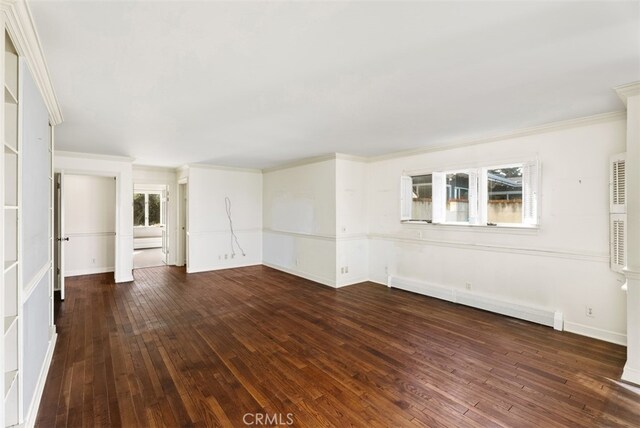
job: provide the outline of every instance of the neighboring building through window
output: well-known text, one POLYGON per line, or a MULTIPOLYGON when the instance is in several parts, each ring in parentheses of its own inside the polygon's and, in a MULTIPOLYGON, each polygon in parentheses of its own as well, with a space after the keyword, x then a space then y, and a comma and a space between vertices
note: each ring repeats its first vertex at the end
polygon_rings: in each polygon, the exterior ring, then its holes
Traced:
POLYGON ((487 170, 487 192, 488 196, 487 217, 487 223, 499 224, 522 223, 523 171, 522 165, 487 170))
POLYGON ((538 211, 537 207, 538 193, 538 161, 453 171, 435 171, 431 173, 412 176, 403 176, 401 180, 401 221, 421 221, 445 224, 494 225, 513 225, 534 226, 538 224, 538 211))
POLYGON ((426 175, 416 176, 412 177, 412 216, 411 218, 415 220, 430 221, 432 220, 432 177, 431 173, 426 175))
POLYGON ((446 222, 469 222, 469 174, 465 173, 453 173, 451 174, 446 174, 446 185, 447 189, 446 198, 446 214, 445 216, 446 222))

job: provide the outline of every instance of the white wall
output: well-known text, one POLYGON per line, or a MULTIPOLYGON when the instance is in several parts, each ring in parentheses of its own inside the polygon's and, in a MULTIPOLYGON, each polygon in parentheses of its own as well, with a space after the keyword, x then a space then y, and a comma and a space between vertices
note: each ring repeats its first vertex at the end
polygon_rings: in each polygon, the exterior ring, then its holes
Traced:
POLYGON ((115 276, 115 282, 127 282, 133 280, 132 270, 133 266, 133 225, 132 202, 133 194, 132 163, 130 159, 118 157, 100 156, 57 151, 54 156, 54 167, 57 172, 65 171, 65 173, 116 177, 116 203, 115 276))
POLYGON ((336 167, 335 158, 323 161, 265 172, 263 176, 263 196, 264 200, 263 221, 264 225, 263 244, 264 264, 326 285, 335 286, 336 282, 336 167))
POLYGON ((113 272, 115 263, 115 249, 116 183, 115 179, 110 177, 65 174, 64 179, 64 187, 63 200, 65 212, 65 236, 70 238, 65 244, 65 276, 72 276, 106 272, 113 272))
POLYGON ((188 169, 188 248, 189 260, 187 268, 188 272, 195 272, 260 264, 262 259, 262 176, 260 171, 227 169, 195 165, 190 165, 188 169), (231 199, 231 212, 234 230, 240 245, 245 253, 244 257, 234 241, 232 252, 230 227, 225 205, 225 196, 231 199), (231 256, 235 250, 235 257, 231 256))
POLYGON ((347 158, 338 155, 335 161, 336 165, 336 186, 335 190, 336 198, 336 286, 343 286, 368 280, 369 275, 366 199, 366 162, 347 158))
POLYGON ((134 229, 134 244, 137 238, 160 238, 162 235, 162 228, 157 226, 151 226, 147 227, 143 226, 135 226, 134 229))
POLYGON ((625 295, 620 289, 619 277, 609 270, 608 243, 608 206, 609 156, 625 150, 625 121, 620 119, 477 145, 396 158, 369 163, 367 174, 367 207, 370 242, 370 279, 385 284, 389 275, 417 280, 424 283, 464 290, 467 282, 471 283, 472 292, 503 300, 563 311, 567 330, 620 343, 625 342, 625 295), (423 169, 475 166, 537 156, 542 164, 542 177, 540 226, 538 230, 520 230, 429 225, 402 225, 399 220, 399 178, 403 173, 423 169), (595 317, 586 317, 586 305, 594 307, 595 317))
POLYGON ((177 170, 175 178, 189 180, 188 227, 189 272, 194 272, 262 263, 327 285, 338 287, 366 280, 386 283, 389 275, 455 290, 465 290, 468 282, 473 293, 509 303, 561 311, 564 315, 564 329, 618 343, 625 343, 625 295, 620 290, 620 277, 610 271, 608 263, 608 192, 609 156, 624 151, 625 120, 613 118, 590 122, 474 145, 364 162, 340 155, 324 160, 263 172, 235 170, 194 165, 177 170), (537 157, 542 164, 540 228, 533 230, 434 225, 401 224, 399 220, 399 178, 402 174, 437 169, 475 167, 526 160, 537 157), (247 256, 231 258, 231 238, 224 203, 226 195, 231 196, 234 227, 247 256), (586 317, 586 305, 594 308, 595 317, 586 317))
POLYGON ((308 163, 269 171, 264 174, 264 198, 265 202, 264 217, 264 264, 334 287, 339 287, 368 280, 368 249, 365 204, 365 186, 366 164, 362 161, 348 156, 337 154, 323 160, 312 160, 308 163))

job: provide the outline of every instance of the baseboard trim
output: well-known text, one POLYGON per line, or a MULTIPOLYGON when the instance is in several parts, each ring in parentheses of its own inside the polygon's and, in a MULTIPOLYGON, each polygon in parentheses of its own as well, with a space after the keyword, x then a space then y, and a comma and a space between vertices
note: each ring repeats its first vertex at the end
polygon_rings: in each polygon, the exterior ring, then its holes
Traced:
POLYGON ((639 385, 640 385, 640 369, 630 367, 628 362, 624 368, 623 375, 622 373, 621 379, 625 381, 639 385))
POLYGON ((385 286, 385 287, 389 287, 388 280, 387 278, 380 280, 382 279, 371 277, 370 277, 365 280, 368 282, 370 282, 385 286))
POLYGON ((338 288, 336 284, 335 280, 332 280, 311 274, 306 273, 301 271, 288 268, 274 264, 263 261, 263 265, 286 273, 306 279, 334 288, 338 288))
POLYGON ((50 339, 45 360, 41 369, 34 397, 33 397, 31 405, 25 418, 24 428, 31 428, 35 426, 35 424, 46 381, 51 364, 54 351, 57 340, 57 334, 54 326, 52 329, 53 333, 50 339))
POLYGON ((411 279, 391 276, 389 279, 389 286, 425 295, 443 300, 492 312, 552 327, 557 330, 563 330, 562 316, 562 312, 547 308, 513 302, 475 293, 460 290, 455 288, 431 284, 424 282, 411 279))
POLYGON ((67 271, 65 270, 64 274, 65 278, 70 277, 86 275, 105 273, 111 273, 115 272, 115 267, 97 267, 95 268, 90 268, 67 271))
POLYGON ((252 261, 252 262, 230 265, 232 266, 222 266, 202 267, 198 267, 194 268, 190 267, 185 270, 188 274, 205 272, 221 270, 227 269, 231 269, 245 267, 261 265, 261 262, 252 261))
POLYGON ((568 321, 565 321, 565 330, 577 334, 608 342, 624 346, 626 346, 626 335, 582 324, 568 321))
POLYGON ((117 283, 121 283, 130 282, 134 281, 134 277, 133 277, 132 273, 128 273, 130 274, 123 277, 118 277, 114 275, 115 277, 115 282, 117 283))
POLYGON ((336 288, 340 288, 365 282, 369 281, 370 280, 366 277, 362 277, 346 281, 343 283, 336 283, 336 288))

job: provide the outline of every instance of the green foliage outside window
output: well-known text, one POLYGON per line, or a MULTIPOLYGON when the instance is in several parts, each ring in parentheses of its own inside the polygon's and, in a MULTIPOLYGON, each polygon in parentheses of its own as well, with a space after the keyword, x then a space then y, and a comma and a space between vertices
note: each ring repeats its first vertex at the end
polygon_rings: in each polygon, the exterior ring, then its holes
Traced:
POLYGON ((157 193, 134 193, 133 204, 133 218, 134 226, 153 226, 162 225, 162 213, 161 215, 162 208, 161 195, 157 193))
POLYGON ((148 194, 148 225, 153 226, 161 224, 161 209, 160 194, 148 194))
POLYGON ((135 193, 133 201, 133 220, 134 226, 145 226, 145 193, 135 193))

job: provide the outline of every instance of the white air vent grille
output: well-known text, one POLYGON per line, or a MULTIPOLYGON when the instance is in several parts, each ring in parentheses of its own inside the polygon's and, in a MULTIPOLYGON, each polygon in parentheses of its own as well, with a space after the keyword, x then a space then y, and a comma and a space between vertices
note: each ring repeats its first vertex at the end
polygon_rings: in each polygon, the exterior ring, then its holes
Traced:
POLYGON ((624 205, 625 203, 626 190, 625 173, 625 160, 618 160, 613 163, 613 172, 612 193, 612 197, 614 205, 624 205))
POLYGON ((626 213, 626 163, 625 154, 619 154, 612 157, 610 161, 610 213, 626 213))
POLYGON ((626 265, 626 153, 611 156, 610 163, 610 263, 611 269, 617 272, 622 272, 626 265))
POLYGON ((626 239, 626 215, 622 214, 611 214, 610 247, 610 258, 611 267, 614 271, 621 272, 626 265, 626 245, 625 247, 626 239))

